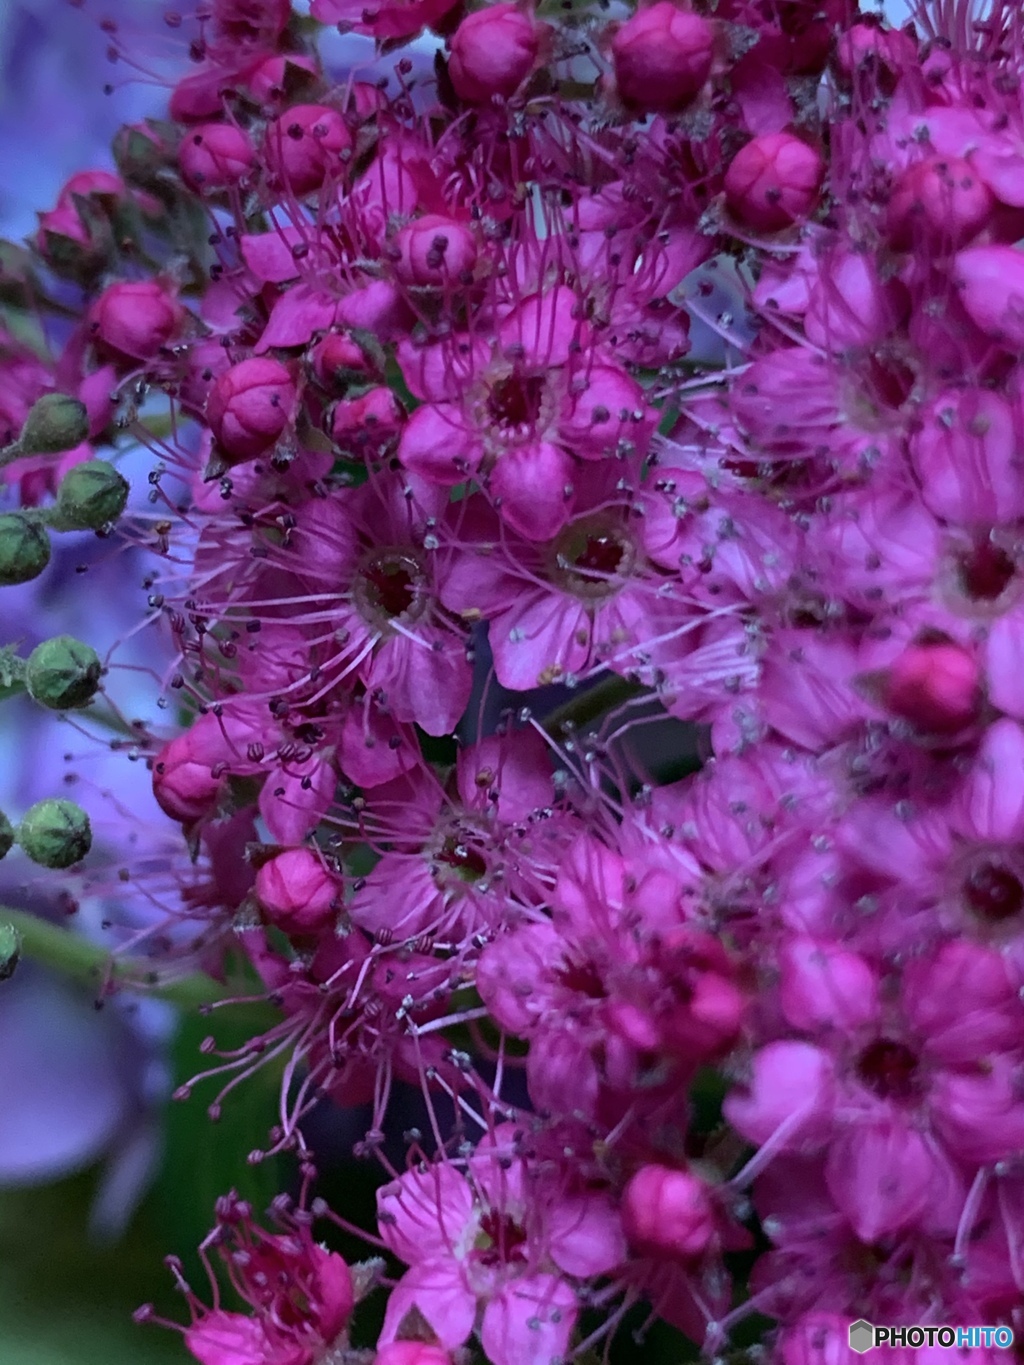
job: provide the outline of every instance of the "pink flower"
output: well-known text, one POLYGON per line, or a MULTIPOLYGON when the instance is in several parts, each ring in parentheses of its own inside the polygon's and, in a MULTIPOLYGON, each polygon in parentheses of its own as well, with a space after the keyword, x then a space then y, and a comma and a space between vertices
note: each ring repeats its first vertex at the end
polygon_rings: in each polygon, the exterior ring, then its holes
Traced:
POLYGON ((297 534, 310 548, 309 558, 286 557, 286 562, 299 581, 297 595, 308 601, 311 592, 333 616, 333 640, 327 648, 335 678, 356 675, 369 690, 387 698, 387 710, 401 723, 419 723, 432 734, 448 734, 457 723, 469 699, 472 673, 467 657, 465 632, 439 602, 437 587, 446 567, 428 530, 430 510, 437 500, 433 489, 391 476, 369 482, 355 495, 308 503, 297 515, 297 534))
POLYGON ((464 1173, 446 1161, 436 1162, 424 1171, 407 1174, 378 1192, 378 1217, 383 1241, 410 1267, 390 1295, 380 1346, 393 1342, 407 1313, 414 1308, 424 1317, 445 1349, 455 1350, 470 1338, 480 1309, 480 1344, 494 1365, 520 1365, 524 1359, 549 1360, 566 1352, 580 1309, 570 1278, 607 1274, 621 1263, 625 1249, 620 1223, 607 1197, 598 1193, 567 1194, 554 1188, 532 1191, 528 1167, 515 1154, 511 1126, 505 1125, 479 1144, 464 1173))
POLYGON ((623 673, 654 657, 660 661, 684 655, 688 647, 685 616, 672 606, 670 593, 659 591, 663 580, 643 562, 637 545, 638 529, 621 502, 591 499, 596 508, 569 521, 546 547, 501 534, 494 523, 480 514, 479 531, 454 558, 440 592, 445 605, 468 620, 486 618, 497 677, 503 686, 521 691, 565 679, 576 681, 605 665, 623 673), (641 641, 664 640, 662 647, 641 649, 641 641))
POLYGON ((296 1222, 285 1235, 267 1233, 253 1222, 250 1208, 233 1193, 217 1202, 218 1227, 200 1250, 205 1264, 207 1248, 216 1249, 236 1293, 253 1308, 252 1316, 220 1308, 218 1285, 207 1263, 215 1306, 207 1309, 178 1277, 194 1317, 185 1334, 185 1343, 201 1365, 308 1365, 342 1339, 355 1303, 351 1273, 343 1258, 314 1244, 307 1225, 296 1222))
POLYGON ((457 938, 467 937, 538 899, 557 852, 560 825, 554 820, 549 834, 530 837, 530 824, 553 799, 549 766, 540 740, 527 734, 462 749, 456 769, 457 792, 446 795, 431 774, 413 774, 392 786, 380 786, 367 798, 367 818, 392 845, 357 887, 349 909, 354 921, 370 933, 385 933, 403 941, 438 932, 457 938))

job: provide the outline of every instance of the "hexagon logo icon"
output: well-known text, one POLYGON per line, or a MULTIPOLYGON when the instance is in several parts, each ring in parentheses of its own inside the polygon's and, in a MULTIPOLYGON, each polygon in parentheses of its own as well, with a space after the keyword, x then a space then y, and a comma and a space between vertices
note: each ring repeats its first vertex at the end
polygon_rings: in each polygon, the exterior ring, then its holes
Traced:
POLYGON ((863 1353, 874 1347, 874 1327, 863 1318, 849 1325, 849 1345, 852 1350, 858 1353, 863 1353))

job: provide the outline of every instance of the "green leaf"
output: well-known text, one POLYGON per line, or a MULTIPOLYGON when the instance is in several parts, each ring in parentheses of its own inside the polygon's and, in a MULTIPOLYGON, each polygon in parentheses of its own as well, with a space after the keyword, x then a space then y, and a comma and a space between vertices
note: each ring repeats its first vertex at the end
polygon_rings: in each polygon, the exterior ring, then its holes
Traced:
MULTIPOLYGON (((234 1188, 259 1216, 287 1183, 287 1160, 278 1156, 252 1166, 247 1159, 252 1150, 268 1146, 268 1130, 278 1121, 283 1062, 277 1060, 266 1063, 223 1098, 219 1120, 210 1120, 208 1109, 233 1073, 197 1083, 188 1099, 171 1103, 166 1118, 164 1160, 154 1195, 155 1215, 169 1251, 182 1257, 187 1279, 204 1282, 195 1250, 213 1226, 215 1201, 234 1188)), ((199 1053, 204 1038, 215 1036, 219 1053, 242 1048, 253 1035, 248 1022, 233 1019, 230 1006, 209 1017, 183 1015, 171 1052, 175 1087, 189 1083, 198 1073, 211 1069, 221 1059, 199 1053)))
POLYGON ((161 1259, 166 1249, 145 1213, 135 1219, 123 1240, 112 1246, 91 1241, 87 1232, 88 1212, 95 1192, 96 1170, 44 1187, 0 1192, 0 1357, 5 1365, 113 1365, 116 1361, 138 1365, 184 1365, 188 1355, 177 1333, 134 1324, 130 1315, 142 1302, 156 1302, 160 1311, 174 1317, 182 1312, 161 1259))

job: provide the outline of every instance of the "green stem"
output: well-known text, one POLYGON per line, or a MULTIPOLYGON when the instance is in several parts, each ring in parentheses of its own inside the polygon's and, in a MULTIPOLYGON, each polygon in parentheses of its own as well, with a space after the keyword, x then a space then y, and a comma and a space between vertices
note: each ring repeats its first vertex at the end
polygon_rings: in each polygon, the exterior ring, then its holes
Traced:
POLYGON ((642 686, 612 674, 593 687, 582 691, 554 710, 543 722, 544 729, 554 738, 560 738, 565 725, 570 724, 578 728, 585 726, 622 703, 644 694, 645 690, 642 686))
POLYGON ((108 950, 71 931, 63 929, 35 915, 0 904, 0 922, 9 923, 21 937, 21 949, 23 956, 56 970, 68 978, 94 988, 108 984, 138 991, 186 1008, 193 1008, 231 998, 226 988, 201 972, 171 980, 163 979, 157 970, 147 968, 138 962, 112 958, 108 950))

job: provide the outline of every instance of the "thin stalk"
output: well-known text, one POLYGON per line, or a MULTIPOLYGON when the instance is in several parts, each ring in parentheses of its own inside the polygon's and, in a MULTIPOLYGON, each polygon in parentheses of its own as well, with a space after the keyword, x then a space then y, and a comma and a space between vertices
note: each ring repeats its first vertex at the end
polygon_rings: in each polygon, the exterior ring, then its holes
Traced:
POLYGON ((150 968, 139 962, 113 958, 107 949, 70 930, 62 928, 35 915, 10 907, 0 905, 0 923, 9 923, 20 935, 22 955, 86 986, 100 989, 108 985, 139 992, 188 1009, 230 1000, 232 991, 203 973, 193 973, 170 980, 154 967, 150 968))

